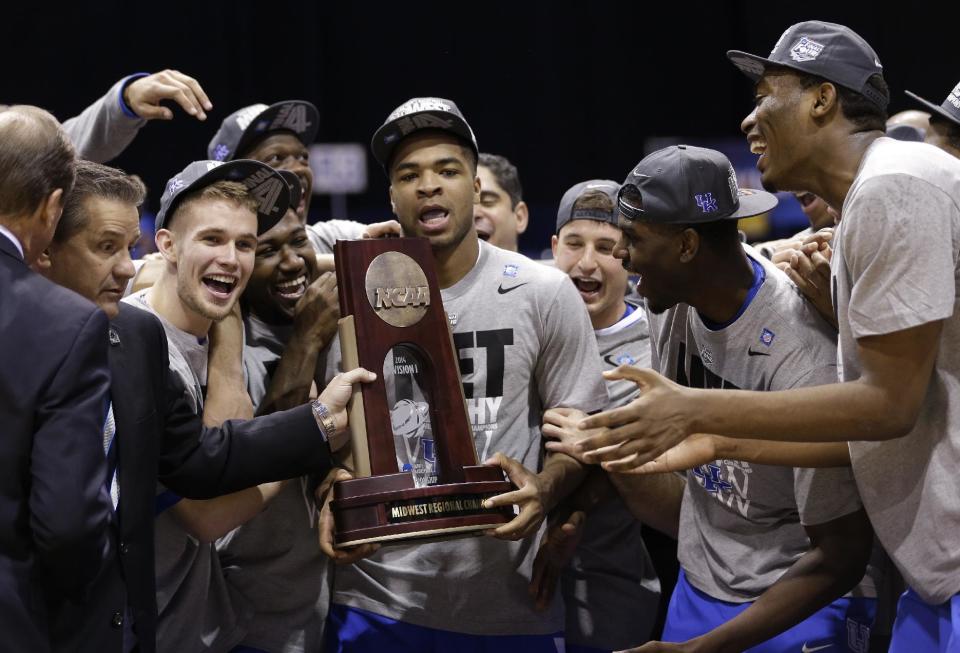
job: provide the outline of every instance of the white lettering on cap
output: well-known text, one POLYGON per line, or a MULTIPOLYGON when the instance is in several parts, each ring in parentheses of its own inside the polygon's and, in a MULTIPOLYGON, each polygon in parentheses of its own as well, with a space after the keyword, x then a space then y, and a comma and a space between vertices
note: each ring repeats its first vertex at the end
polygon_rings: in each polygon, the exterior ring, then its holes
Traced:
POLYGON ((950 93, 947 98, 947 101, 955 107, 960 109, 960 84, 959 82, 950 93))
POLYGON ((801 62, 805 62, 815 60, 823 50, 824 45, 812 40, 803 35, 798 42, 790 49, 790 56, 794 61, 801 62))
POLYGON ((254 104, 239 111, 235 119, 240 129, 245 131, 253 120, 255 118, 268 108, 268 106, 264 104, 254 104))
POLYGON ((433 111, 450 112, 452 108, 450 104, 442 99, 429 97, 423 98, 415 98, 406 102, 392 112, 387 119, 387 123, 409 114, 427 111, 433 111))
POLYGON ((282 106, 268 130, 287 129, 299 134, 303 134, 312 125, 307 119, 306 105, 298 104, 290 104, 282 106))
POLYGON ((207 171, 210 172, 209 171, 214 169, 220 166, 224 162, 211 160, 206 162, 207 171))
POLYGON ((739 189, 735 171, 731 165, 728 172, 728 183, 731 193, 731 197, 735 205, 737 203, 739 194, 739 189))
POLYGON ((268 215, 274 213, 277 209, 277 201, 283 185, 283 182, 275 177, 271 171, 267 170, 260 170, 243 180, 243 184, 247 187, 248 191, 258 200, 259 206, 259 213, 268 215))

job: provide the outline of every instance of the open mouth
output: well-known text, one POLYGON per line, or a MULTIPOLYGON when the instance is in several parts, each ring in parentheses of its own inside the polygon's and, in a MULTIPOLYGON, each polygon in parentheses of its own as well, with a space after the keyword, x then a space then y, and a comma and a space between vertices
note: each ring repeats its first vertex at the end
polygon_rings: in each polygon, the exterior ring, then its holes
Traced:
POLYGON ((603 286, 602 282, 592 278, 574 277, 572 279, 575 286, 584 298, 592 298, 599 294, 603 286))
POLYGON ((447 209, 436 205, 432 205, 423 208, 420 213, 419 217, 419 221, 421 225, 427 232, 438 231, 443 229, 447 224, 450 215, 447 209))
POLYGON ((277 283, 274 287, 275 293, 281 298, 295 301, 304 295, 307 285, 307 279, 304 274, 292 280, 277 283))
POLYGON ((750 151, 754 154, 759 155, 757 162, 757 168, 761 170, 761 162, 765 163, 767 146, 766 142, 758 138, 749 141, 750 151))
POLYGON ((483 240, 488 241, 494 232, 494 228, 490 220, 485 217, 479 216, 475 218, 475 227, 478 237, 483 240))
POLYGON ((235 288, 236 288, 238 280, 234 277, 226 275, 207 275, 202 278, 202 282, 207 289, 215 296, 221 298, 229 298, 235 288))

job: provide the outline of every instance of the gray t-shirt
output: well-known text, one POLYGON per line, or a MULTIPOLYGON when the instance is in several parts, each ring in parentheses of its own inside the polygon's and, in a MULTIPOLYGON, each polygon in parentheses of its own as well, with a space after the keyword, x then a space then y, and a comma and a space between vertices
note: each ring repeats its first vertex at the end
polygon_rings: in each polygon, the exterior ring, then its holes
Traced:
MULTIPOLYGON (((167 508, 155 517, 155 560, 158 618, 157 633, 157 653, 180 653, 184 651, 216 652, 229 650, 241 641, 245 622, 251 617, 251 610, 244 599, 231 589, 225 581, 218 556, 213 544, 200 542, 184 530, 167 508)), ((192 408, 198 415, 202 413, 207 373, 208 341, 180 330, 154 311, 145 298, 149 290, 143 290, 127 297, 123 301, 158 316, 167 336, 171 370, 181 378, 192 408)), ((158 483, 158 509, 170 507, 178 498, 158 483)))
MULTIPOLYGON (((312 653, 323 650, 324 627, 329 605, 331 569, 326 557, 319 551, 316 506, 306 478, 296 478, 289 481, 258 515, 217 541, 217 549, 227 583, 246 599, 254 612, 247 621, 243 645, 275 653, 312 653)), ((244 366, 246 371, 248 390, 256 408, 261 401, 292 330, 292 326, 271 326, 248 314, 244 319, 245 329, 244 366)))
MULTIPOLYGON (((547 407, 568 406, 591 412, 607 404, 596 343, 581 299, 567 276, 520 255, 481 242, 479 259, 471 271, 455 285, 441 292, 459 355, 461 377, 478 456, 481 461, 499 450, 518 460, 532 472, 541 469, 543 456, 540 416, 547 407)), ((527 592, 533 563, 540 536, 513 543, 482 537, 385 546, 376 554, 354 565, 337 569, 333 601, 420 626, 472 634, 546 634, 563 631, 564 617, 559 596, 547 613, 537 613, 527 592)), ((423 437, 418 444, 425 450, 423 437)))
POLYGON ((332 219, 307 225, 307 234, 317 254, 332 254, 334 250, 334 245, 337 240, 359 239, 368 225, 348 220, 332 219))
MULTIPOLYGON (((660 583, 642 538, 642 526, 629 511, 620 497, 616 495, 592 508, 587 516, 581 541, 568 567, 564 569, 561 585, 566 611, 566 641, 573 644, 601 649, 616 650, 637 646, 649 640, 658 609, 661 589, 660 583)), ((612 369, 622 364, 650 367, 650 339, 645 313, 642 308, 636 308, 631 314, 609 327, 595 331, 603 369, 612 369)), ((639 392, 635 383, 623 380, 606 380, 609 399, 606 409, 622 406, 635 398, 639 392)))
MULTIPOLYGON (((802 525, 819 525, 859 510, 861 505, 849 467, 815 470, 763 465, 733 460, 718 460, 688 471, 681 512, 677 555, 691 585, 715 598, 737 603, 755 600, 800 558, 811 546, 802 525)), ((716 330, 708 329, 694 308, 682 303, 659 315, 648 314, 654 341, 653 359, 655 368, 678 383, 693 387, 771 391, 837 382, 835 335, 783 273, 749 247, 748 256, 762 266, 765 278, 750 303, 734 322, 716 330)), ((866 576, 854 595, 875 596, 872 579, 866 576)))
POLYGON ((960 245, 960 162, 933 146, 879 138, 868 148, 843 206, 841 220, 835 236, 832 262, 833 294, 840 330, 841 381, 857 380, 862 372, 855 342, 867 336, 893 333, 933 321, 944 320, 935 365, 914 429, 904 437, 883 442, 850 442, 853 469, 863 501, 878 537, 910 586, 927 602, 938 605, 960 591, 960 415, 960 315, 957 311, 960 245))

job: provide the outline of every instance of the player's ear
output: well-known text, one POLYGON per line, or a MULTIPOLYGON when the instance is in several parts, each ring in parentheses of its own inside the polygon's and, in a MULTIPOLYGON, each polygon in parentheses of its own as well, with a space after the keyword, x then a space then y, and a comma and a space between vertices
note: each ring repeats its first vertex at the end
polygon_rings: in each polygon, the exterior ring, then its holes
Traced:
POLYGON ((389 188, 389 195, 391 210, 394 215, 398 217, 397 212, 396 205, 394 197, 394 190, 392 184, 389 188))
POLYGON ((679 235, 679 240, 680 248, 679 253, 681 262, 688 263, 693 260, 699 250, 700 242, 700 235, 695 229, 689 228, 685 228, 679 235))

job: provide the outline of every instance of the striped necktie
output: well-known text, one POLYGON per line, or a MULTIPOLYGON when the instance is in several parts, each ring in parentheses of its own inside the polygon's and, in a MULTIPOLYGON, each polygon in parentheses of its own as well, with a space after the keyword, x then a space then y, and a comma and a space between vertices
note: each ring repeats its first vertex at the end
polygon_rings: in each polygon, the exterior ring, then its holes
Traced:
POLYGON ((103 430, 103 444, 105 453, 107 460, 107 479, 105 484, 108 486, 113 506, 116 511, 119 501, 118 462, 119 458, 117 450, 116 439, 116 428, 112 403, 111 401, 103 430))

